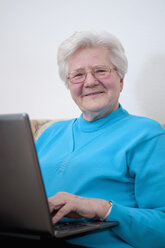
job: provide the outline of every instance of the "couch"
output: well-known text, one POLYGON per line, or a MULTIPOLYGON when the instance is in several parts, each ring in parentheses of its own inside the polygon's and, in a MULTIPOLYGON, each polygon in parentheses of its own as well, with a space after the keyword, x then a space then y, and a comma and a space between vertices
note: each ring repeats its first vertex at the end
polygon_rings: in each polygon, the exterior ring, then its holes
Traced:
MULTIPOLYGON (((34 138, 35 142, 39 136, 40 136, 43 131, 53 123, 57 121, 61 121, 59 120, 52 120, 41 119, 37 120, 31 120, 32 133, 33 133, 34 138)), ((165 124, 163 124, 162 125, 165 129, 165 124)))
POLYGON ((31 120, 30 123, 31 121, 31 126, 34 139, 36 141, 37 139, 45 129, 49 127, 50 125, 56 121, 59 121, 57 120, 49 120, 43 119, 41 120, 31 120))

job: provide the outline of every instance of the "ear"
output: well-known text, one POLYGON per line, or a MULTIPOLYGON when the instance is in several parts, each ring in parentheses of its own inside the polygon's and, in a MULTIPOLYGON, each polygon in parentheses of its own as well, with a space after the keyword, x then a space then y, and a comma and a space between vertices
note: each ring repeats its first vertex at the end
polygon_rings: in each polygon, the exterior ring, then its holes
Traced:
POLYGON ((124 84, 124 78, 121 78, 120 81, 120 92, 122 92, 124 84))

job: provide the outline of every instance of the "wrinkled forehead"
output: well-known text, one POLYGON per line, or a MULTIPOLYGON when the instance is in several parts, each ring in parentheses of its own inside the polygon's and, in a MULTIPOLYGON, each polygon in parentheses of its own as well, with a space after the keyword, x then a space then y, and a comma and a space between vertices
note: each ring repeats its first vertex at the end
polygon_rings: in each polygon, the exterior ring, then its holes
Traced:
POLYGON ((95 54, 97 52, 95 51, 100 51, 104 53, 106 53, 110 55, 110 51, 107 47, 102 45, 103 46, 99 45, 94 45, 96 46, 92 45, 87 45, 89 46, 81 46, 77 48, 77 49, 72 52, 71 53, 68 57, 68 60, 73 57, 77 56, 78 54, 85 53, 89 53, 87 52, 91 51, 89 52, 94 51, 95 54))
POLYGON ((111 65, 110 58, 110 53, 108 49, 104 47, 98 46, 97 47, 93 47, 81 48, 78 49, 73 53, 69 56, 68 61, 68 67, 69 71, 74 70, 76 70, 80 68, 87 68, 92 66, 101 65, 111 65))

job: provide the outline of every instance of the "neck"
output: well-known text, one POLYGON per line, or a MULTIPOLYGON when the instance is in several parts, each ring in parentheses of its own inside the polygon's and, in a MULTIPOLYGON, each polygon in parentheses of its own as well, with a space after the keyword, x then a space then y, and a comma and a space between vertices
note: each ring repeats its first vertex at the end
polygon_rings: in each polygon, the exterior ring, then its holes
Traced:
POLYGON ((83 112, 83 119, 90 122, 93 122, 106 116, 113 112, 119 108, 119 103, 118 103, 114 106, 113 106, 109 109, 105 111, 91 112, 83 112))

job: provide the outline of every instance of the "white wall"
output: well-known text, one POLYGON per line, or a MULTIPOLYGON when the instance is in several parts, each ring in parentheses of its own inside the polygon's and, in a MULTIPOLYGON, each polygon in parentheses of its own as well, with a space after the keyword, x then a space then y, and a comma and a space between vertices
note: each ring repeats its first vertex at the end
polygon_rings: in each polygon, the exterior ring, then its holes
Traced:
POLYGON ((56 61, 56 57, 58 45, 73 32, 79 30, 93 29, 110 31, 118 37, 125 47, 129 63, 128 73, 125 78, 125 87, 120 100, 121 104, 131 113, 150 117, 160 122, 165 122, 165 30, 164 26, 165 22, 165 0, 0 0, 0 113, 9 113, 28 112, 31 119, 38 118, 71 118, 80 114, 80 112, 72 100, 68 91, 61 80, 59 79, 56 61))

